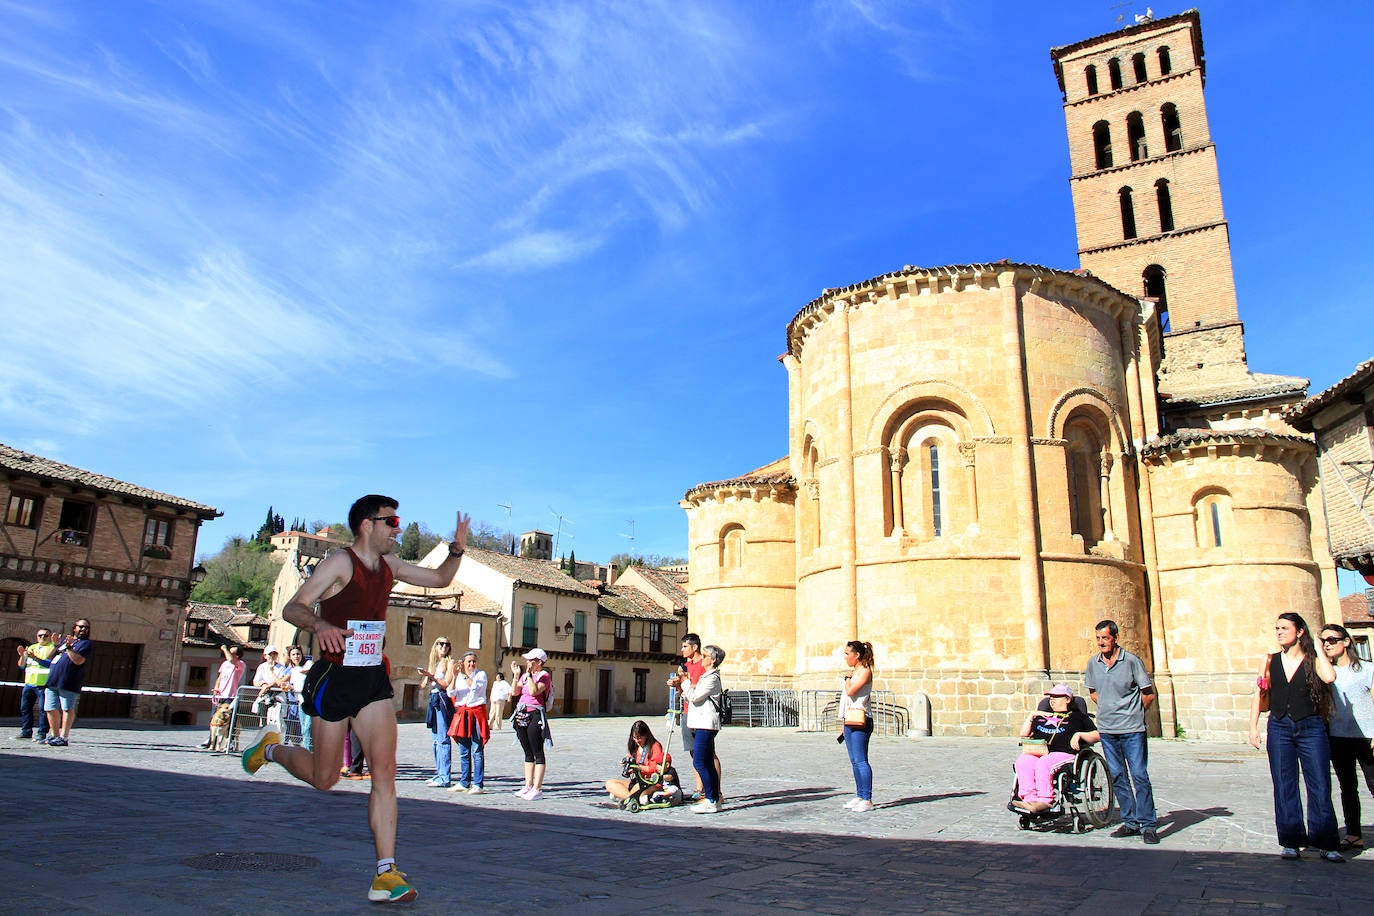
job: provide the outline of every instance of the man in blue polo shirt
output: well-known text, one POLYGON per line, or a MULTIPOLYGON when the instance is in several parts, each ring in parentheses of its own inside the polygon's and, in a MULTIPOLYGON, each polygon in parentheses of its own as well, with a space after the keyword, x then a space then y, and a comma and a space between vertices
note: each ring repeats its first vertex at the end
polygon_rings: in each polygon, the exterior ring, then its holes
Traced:
POLYGON ((1085 682, 1098 709, 1096 722, 1123 823, 1112 835, 1116 837, 1141 836, 1146 844, 1158 844, 1156 812, 1147 768, 1148 752, 1145 712, 1156 699, 1156 694, 1141 659, 1118 645, 1119 627, 1115 621, 1108 619, 1098 623, 1094 631, 1099 652, 1088 659, 1085 682))
POLYGON ((51 747, 66 747, 76 716, 77 705, 84 680, 87 665, 92 653, 89 620, 82 618, 73 625, 72 634, 59 643, 51 663, 46 689, 45 706, 51 733, 47 743, 51 747))

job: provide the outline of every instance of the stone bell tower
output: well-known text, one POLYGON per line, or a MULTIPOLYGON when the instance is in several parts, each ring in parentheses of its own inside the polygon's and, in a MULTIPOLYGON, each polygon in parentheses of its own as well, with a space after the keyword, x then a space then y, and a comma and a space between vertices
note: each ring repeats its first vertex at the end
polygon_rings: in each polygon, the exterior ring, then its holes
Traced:
POLYGON ((1233 392, 1270 382, 1249 376, 1232 272, 1228 226, 1223 210, 1216 152, 1209 130, 1204 95, 1205 67, 1198 11, 1160 19, 1144 18, 1132 27, 1053 49, 1051 55, 1063 97, 1071 160, 1071 181, 1081 266, 1127 294, 1155 299, 1164 337, 1164 360, 1158 384, 1166 398, 1205 399, 1217 391, 1233 392))

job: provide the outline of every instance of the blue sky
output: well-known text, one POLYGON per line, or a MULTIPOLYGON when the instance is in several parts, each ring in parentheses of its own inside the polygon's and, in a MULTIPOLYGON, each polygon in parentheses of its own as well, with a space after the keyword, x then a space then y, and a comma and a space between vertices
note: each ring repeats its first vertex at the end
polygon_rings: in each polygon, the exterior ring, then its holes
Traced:
MULTIPOLYGON (((692 484, 746 472, 786 453, 786 376, 779 363, 787 320, 821 291, 899 268, 1010 259, 1069 269, 1077 265, 1062 104, 1047 51, 1118 27, 1113 3, 811 2, 356 3, 223 0, 128 3, 0 2, 0 303, 7 347, 0 369, 0 442, 219 507, 226 515, 202 529, 202 552, 258 527, 269 503, 288 518, 339 520, 355 496, 376 490, 399 498, 402 516, 447 533, 456 507, 504 528, 508 502, 515 531, 563 526, 562 551, 601 561, 616 551, 685 554, 686 521, 676 502, 692 484)), ((1263 4, 1226 1, 1201 5, 1210 107, 1251 368, 1308 377, 1319 391, 1370 357, 1371 252, 1367 46, 1374 4, 1263 4)), ((1154 4, 1160 17, 1186 8, 1154 4)))

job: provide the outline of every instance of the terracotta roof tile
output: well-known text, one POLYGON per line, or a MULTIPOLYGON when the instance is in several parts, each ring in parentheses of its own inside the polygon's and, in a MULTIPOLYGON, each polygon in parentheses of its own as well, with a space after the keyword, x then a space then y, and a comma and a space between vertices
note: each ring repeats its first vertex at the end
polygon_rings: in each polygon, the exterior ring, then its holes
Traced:
POLYGON ((1154 439, 1147 443, 1141 451, 1142 455, 1148 456, 1165 454, 1176 449, 1206 442, 1237 442, 1258 441, 1312 445, 1312 441, 1304 436, 1275 433, 1269 430, 1261 428, 1226 430, 1185 428, 1165 436, 1154 439))
POLYGON ((1287 409, 1284 413, 1285 419, 1291 421, 1308 418, 1352 389, 1365 385, 1374 384, 1374 358, 1360 363, 1352 373, 1321 392, 1308 398, 1304 401, 1287 409))
POLYGON ((191 511, 205 519, 212 519, 223 514, 216 508, 179 497, 142 487, 25 452, 0 443, 0 469, 47 481, 71 484, 94 490, 103 495, 121 495, 191 511))
POLYGON ((695 494, 723 488, 744 488, 760 486, 779 486, 785 488, 796 489, 796 482, 788 470, 784 460, 780 460, 748 474, 733 478, 702 483, 695 486, 688 490, 684 498, 690 498, 695 494))
POLYGON ((188 602, 187 620, 207 620, 209 633, 205 638, 186 636, 183 640, 183 644, 207 646, 235 645, 245 648, 260 649, 266 644, 262 641, 250 641, 241 637, 234 627, 235 621, 268 623, 265 619, 250 615, 245 616, 235 606, 192 602, 188 602))
POLYGON ((1374 620, 1374 588, 1342 597, 1340 603, 1342 618, 1345 623, 1367 624, 1374 620))
POLYGON ((632 587, 615 585, 606 588, 606 593, 598 599, 598 607, 609 615, 622 618, 646 620, 673 621, 677 619, 676 615, 660 606, 640 590, 632 587))
POLYGON ((666 598, 672 601, 676 608, 686 608, 688 604, 687 592, 682 587, 685 576, 679 579, 680 574, 649 567, 635 567, 637 574, 645 579, 666 598))
POLYGON ((583 584, 560 570, 554 561, 541 560, 512 556, 503 552, 469 547, 466 551, 466 556, 510 578, 529 585, 574 594, 595 597, 600 593, 597 589, 583 584))

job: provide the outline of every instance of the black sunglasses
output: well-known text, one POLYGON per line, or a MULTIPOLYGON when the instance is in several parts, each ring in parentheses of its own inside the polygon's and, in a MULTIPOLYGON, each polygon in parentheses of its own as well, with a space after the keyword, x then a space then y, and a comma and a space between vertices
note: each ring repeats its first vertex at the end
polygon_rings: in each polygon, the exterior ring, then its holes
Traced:
POLYGON ((1326 637, 1322 637, 1321 642, 1327 645, 1334 645, 1343 641, 1347 637, 1331 636, 1326 637))
POLYGON ((395 529, 399 528, 401 521, 399 515, 394 515, 368 517, 369 520, 377 521, 380 520, 385 522, 388 527, 395 529))

